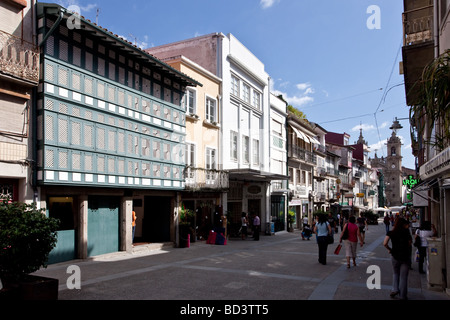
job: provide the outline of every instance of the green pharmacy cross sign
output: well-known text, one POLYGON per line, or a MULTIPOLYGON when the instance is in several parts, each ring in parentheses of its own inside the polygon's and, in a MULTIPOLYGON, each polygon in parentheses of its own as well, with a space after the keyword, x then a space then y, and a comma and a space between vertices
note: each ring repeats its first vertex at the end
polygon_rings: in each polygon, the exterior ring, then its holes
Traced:
MULTIPOLYGON (((421 179, 415 179, 414 176, 410 175, 409 174, 408 178, 403 180, 403 185, 405 185, 409 191, 417 185, 419 184, 420 180, 421 179)), ((412 200, 413 195, 411 194, 413 193, 409 192, 407 194, 407 198, 408 200, 412 200)))

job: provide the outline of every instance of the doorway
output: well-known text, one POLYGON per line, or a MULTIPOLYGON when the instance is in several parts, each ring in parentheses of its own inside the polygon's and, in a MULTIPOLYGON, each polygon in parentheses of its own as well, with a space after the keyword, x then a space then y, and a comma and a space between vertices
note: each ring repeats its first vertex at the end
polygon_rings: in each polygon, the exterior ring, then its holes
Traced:
POLYGON ((144 205, 143 232, 142 236, 144 241, 155 243, 156 242, 171 242, 170 229, 171 221, 172 201, 172 197, 162 197, 146 196, 144 200, 144 205))

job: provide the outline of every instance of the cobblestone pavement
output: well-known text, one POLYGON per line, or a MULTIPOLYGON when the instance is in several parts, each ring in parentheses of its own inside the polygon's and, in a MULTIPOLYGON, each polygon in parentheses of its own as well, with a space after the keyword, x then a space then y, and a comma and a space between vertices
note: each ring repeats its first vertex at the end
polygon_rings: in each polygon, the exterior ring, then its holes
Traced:
MULTIPOLYGON (((230 239, 226 245, 210 245, 202 241, 193 242, 190 248, 179 249, 167 245, 152 251, 152 247, 136 247, 133 253, 120 252, 83 260, 76 260, 65 263, 51 265, 46 269, 40 270, 35 274, 59 279, 59 300, 154 300, 189 301, 269 301, 330 300, 392 300, 390 296, 392 273, 390 257, 387 251, 382 245, 384 237, 384 226, 380 222, 378 226, 370 226, 366 234, 366 243, 362 248, 358 246, 356 267, 347 268, 345 260, 345 249, 338 255, 333 255, 337 243, 328 246, 327 265, 318 264, 318 247, 314 237, 309 241, 301 239, 299 231, 291 233, 285 232, 270 236, 261 236, 259 241, 235 239, 230 239), (73 288, 77 275, 81 275, 80 289, 73 288), (377 289, 369 289, 367 284, 376 285, 377 274, 381 286, 377 289), (373 273, 369 266, 374 266, 380 273, 373 273), (79 273, 73 271, 69 266, 75 266, 79 273)), ((450 296, 444 293, 431 290, 427 287, 426 275, 418 274, 417 263, 413 263, 413 268, 409 275, 409 300, 449 300, 450 296)))

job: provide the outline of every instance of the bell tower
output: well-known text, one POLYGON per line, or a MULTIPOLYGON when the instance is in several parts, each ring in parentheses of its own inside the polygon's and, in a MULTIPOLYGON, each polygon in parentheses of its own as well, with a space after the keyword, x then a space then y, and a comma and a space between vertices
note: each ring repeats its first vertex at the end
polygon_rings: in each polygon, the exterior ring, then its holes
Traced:
POLYGON ((402 196, 401 192, 402 188, 402 156, 401 152, 402 146, 401 140, 397 137, 397 131, 403 128, 400 124, 398 120, 396 119, 390 129, 393 131, 391 136, 387 142, 386 172, 386 192, 387 204, 390 206, 402 206, 402 196))

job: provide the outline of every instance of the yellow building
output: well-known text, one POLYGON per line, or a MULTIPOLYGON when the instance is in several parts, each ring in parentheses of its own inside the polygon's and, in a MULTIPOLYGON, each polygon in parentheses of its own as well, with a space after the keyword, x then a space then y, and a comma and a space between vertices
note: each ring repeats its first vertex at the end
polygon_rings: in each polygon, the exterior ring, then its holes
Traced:
POLYGON ((223 203, 226 203, 226 192, 229 186, 228 173, 222 170, 221 155, 221 122, 220 115, 221 99, 220 90, 222 80, 204 68, 184 56, 177 56, 162 60, 174 68, 198 81, 203 86, 193 87, 188 87, 183 104, 186 109, 186 131, 185 152, 186 168, 184 172, 186 191, 182 193, 180 207, 193 210, 195 214, 195 221, 191 221, 193 229, 197 231, 191 241, 203 240, 214 227, 223 227, 223 203))

